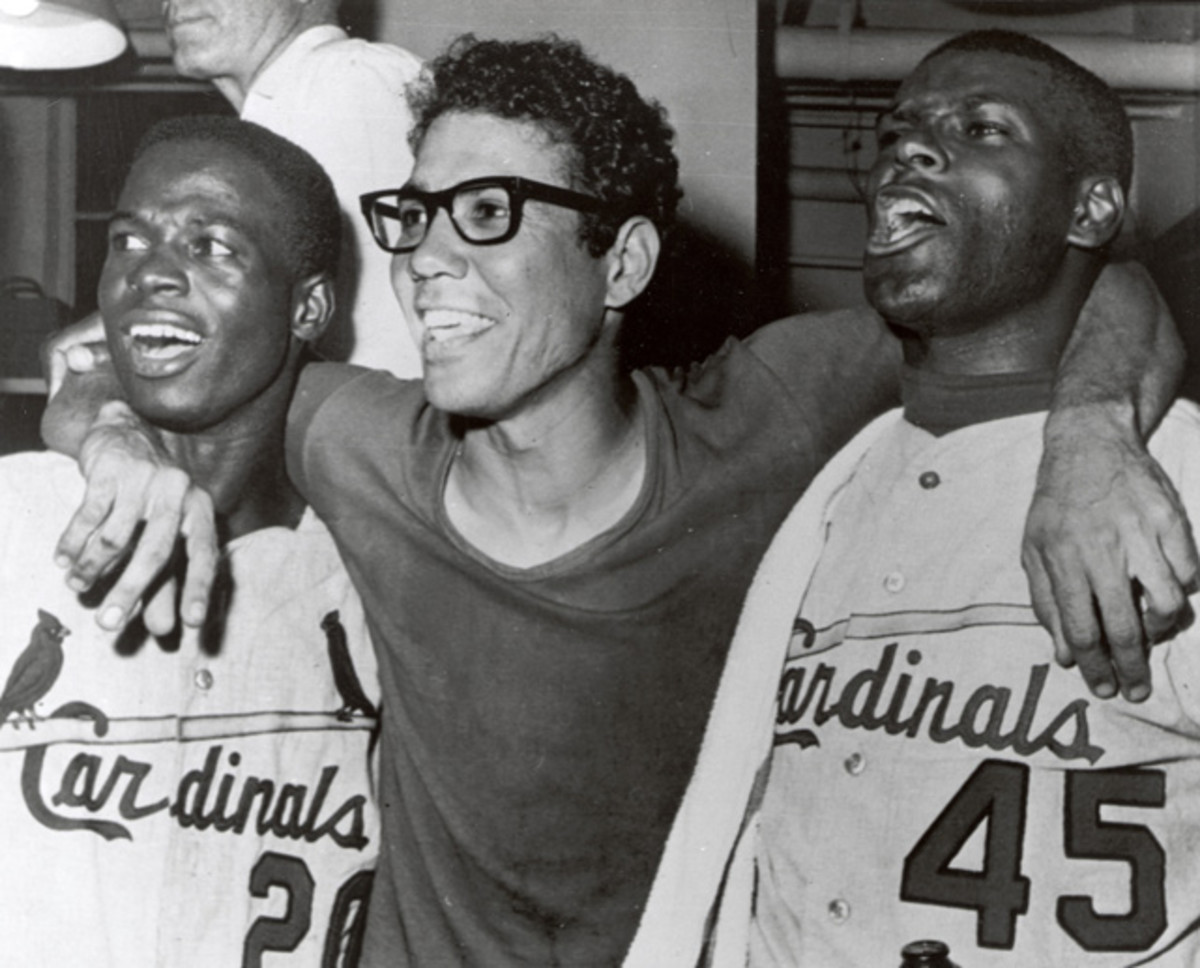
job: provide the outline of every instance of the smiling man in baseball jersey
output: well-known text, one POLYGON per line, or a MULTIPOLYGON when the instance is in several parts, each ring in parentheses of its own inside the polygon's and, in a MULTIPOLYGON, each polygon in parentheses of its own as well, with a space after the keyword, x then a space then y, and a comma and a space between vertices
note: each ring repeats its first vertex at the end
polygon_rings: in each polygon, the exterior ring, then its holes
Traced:
POLYGON ((160 644, 135 625, 119 636, 103 631, 94 618, 96 601, 68 589, 46 552, 80 500, 84 484, 75 461, 47 452, 16 455, 0 462, 0 610, 5 620, 0 649, 0 758, 3 878, 4 962, 28 966, 353 965, 379 840, 369 769, 378 687, 361 609, 327 532, 288 482, 282 461, 283 424, 299 365, 330 317, 339 235, 337 202, 327 176, 305 151, 255 125, 228 118, 183 118, 157 127, 143 142, 120 197, 100 286, 100 303, 118 381, 135 411, 159 429, 164 451, 211 489, 222 541, 223 604, 205 627, 160 644))
MULTIPOLYGON (((1190 631, 1151 651, 1154 692, 1145 703, 1094 700, 1078 673, 1054 666, 1052 640, 1035 618, 1020 560, 1024 510, 1034 489, 1052 373, 1088 288, 1123 220, 1132 164, 1132 136, 1120 100, 1101 81, 1049 47, 1023 35, 990 30, 953 39, 925 58, 879 121, 880 155, 871 172, 865 282, 869 300, 901 337, 905 356, 904 406, 869 425, 820 475, 774 542, 749 598, 738 641, 761 644, 760 659, 787 648, 775 699, 769 778, 730 871, 715 943, 717 964, 846 968, 898 962, 902 946, 919 938, 940 938, 964 967, 1190 965, 1200 959, 1200 805, 1200 643, 1190 631)), ((1167 415, 1149 445, 1194 515, 1200 507, 1200 410, 1180 402, 1167 415)))

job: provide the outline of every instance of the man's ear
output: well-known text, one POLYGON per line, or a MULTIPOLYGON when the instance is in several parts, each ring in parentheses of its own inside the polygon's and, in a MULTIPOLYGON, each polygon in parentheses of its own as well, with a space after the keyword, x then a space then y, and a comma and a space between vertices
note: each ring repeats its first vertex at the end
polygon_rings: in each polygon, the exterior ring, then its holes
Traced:
POLYGON ((608 262, 606 308, 619 310, 624 308, 645 290, 653 276, 661 249, 661 238, 655 225, 645 216, 633 216, 624 222, 618 231, 616 239, 606 255, 608 262))
POLYGON ((1125 194, 1117 178, 1107 175, 1085 177, 1078 186, 1076 203, 1067 240, 1069 244, 1086 249, 1096 249, 1104 247, 1114 240, 1119 232, 1126 210, 1125 194))
POLYGON ((336 303, 333 280, 327 272, 321 272, 305 278, 296 283, 293 288, 292 303, 291 332, 299 340, 311 343, 320 338, 332 320, 336 303))

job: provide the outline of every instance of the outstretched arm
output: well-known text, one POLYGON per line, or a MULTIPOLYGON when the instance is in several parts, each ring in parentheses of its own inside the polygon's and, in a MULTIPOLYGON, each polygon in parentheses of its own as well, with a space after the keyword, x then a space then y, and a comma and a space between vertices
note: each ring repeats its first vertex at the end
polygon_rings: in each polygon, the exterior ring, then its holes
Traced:
POLYGON ((143 620, 150 632, 161 636, 173 629, 177 604, 172 567, 180 537, 186 557, 182 598, 178 604, 185 624, 202 625, 217 562, 215 521, 211 499, 170 460, 155 430, 144 423, 121 399, 121 389, 101 344, 86 353, 82 348, 95 330, 85 322, 48 347, 47 358, 59 362, 49 366, 53 393, 42 424, 43 437, 50 447, 78 458, 88 486, 83 501, 60 538, 55 552, 58 563, 68 570, 67 583, 78 592, 88 589, 102 576, 119 567, 121 573, 99 608, 98 620, 104 628, 118 629, 128 622, 145 597, 143 620), (66 362, 71 358, 84 372, 74 372, 66 362))
POLYGON ((1119 690, 1135 702, 1149 695, 1148 645, 1174 631, 1186 613, 1186 595, 1196 587, 1200 564, 1188 519, 1171 484, 1145 449, 1144 441, 1168 408, 1183 370, 1183 348, 1172 319, 1147 272, 1135 262, 1108 266, 1097 280, 1061 362, 1052 411, 1046 425, 1044 454, 1026 530, 1023 557, 1038 617, 1054 636, 1056 655, 1064 666, 1076 662, 1095 695, 1108 698, 1119 690))

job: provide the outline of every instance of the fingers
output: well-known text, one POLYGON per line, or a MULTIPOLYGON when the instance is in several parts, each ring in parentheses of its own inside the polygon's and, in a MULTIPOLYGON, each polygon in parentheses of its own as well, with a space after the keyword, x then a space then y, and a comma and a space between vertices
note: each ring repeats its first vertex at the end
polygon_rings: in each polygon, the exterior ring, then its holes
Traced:
MULTIPOLYGON (((1113 534, 1101 537, 1092 532, 1092 542, 1082 549, 1059 537, 1030 537, 1022 554, 1036 615, 1053 637, 1056 660, 1064 666, 1076 665, 1089 689, 1099 698, 1108 699, 1120 693, 1133 702, 1143 701, 1151 690, 1147 632, 1141 602, 1152 597, 1162 606, 1163 622, 1173 622, 1180 601, 1170 598, 1170 590, 1176 586, 1169 572, 1160 568, 1158 573, 1171 581, 1154 584, 1153 597, 1142 594, 1141 585, 1130 578, 1132 569, 1126 564, 1122 542, 1113 534)), ((1154 567, 1149 561, 1138 570, 1151 575, 1154 567)), ((1150 622, 1161 621, 1157 615, 1150 622)))
POLYGON ((1190 613, 1187 596, 1195 588, 1200 569, 1190 526, 1174 487, 1150 457, 1104 435, 1103 426, 1082 450, 1060 437, 1056 455, 1044 457, 1034 504, 1028 517, 1022 555, 1038 619, 1054 638, 1056 660, 1065 665, 1074 661, 1092 693, 1104 699, 1120 693, 1129 701, 1142 701, 1151 693, 1150 647, 1178 631, 1190 613))
POLYGON ((1187 595, 1200 591, 1200 558, 1192 530, 1180 505, 1179 518, 1173 519, 1171 523, 1160 530, 1160 549, 1179 585, 1187 595))
MULTIPOLYGON (((1042 593, 1050 598, 1051 604, 1041 609, 1053 616, 1050 630, 1055 639, 1055 654, 1062 665, 1077 665, 1089 689, 1099 698, 1110 698, 1116 695, 1120 685, 1109 648, 1109 644, 1096 609, 1090 573, 1076 558, 1065 564, 1056 564, 1054 560, 1038 558, 1039 566, 1046 576, 1044 580, 1048 590, 1042 593)), ((1039 619, 1045 626, 1048 622, 1039 611, 1039 619)))
POLYGON ((178 501, 172 500, 148 517, 132 555, 101 605, 98 620, 102 627, 117 631, 130 620, 138 604, 149 592, 153 593, 143 620, 148 630, 159 637, 172 631, 177 607, 186 626, 199 627, 204 623, 219 559, 219 550, 212 501, 206 492, 189 484, 184 476, 184 496, 178 501), (182 598, 177 598, 175 582, 167 582, 171 591, 154 588, 155 583, 171 564, 181 535, 185 554, 182 598))
POLYGON ((158 638, 164 638, 174 630, 176 613, 178 605, 178 584, 174 577, 169 577, 158 586, 149 597, 142 612, 142 622, 149 633, 158 638))
POLYGON ((162 565, 171 555, 182 518, 183 504, 192 487, 187 475, 176 468, 157 468, 142 474, 124 474, 120 465, 110 466, 98 463, 88 483, 83 504, 72 518, 58 543, 56 554, 61 563, 70 568, 68 584, 76 590, 84 590, 115 567, 133 548, 136 532, 145 520, 146 531, 136 538, 137 548, 121 579, 126 592, 119 598, 123 604, 132 584, 154 576, 142 571, 154 564, 162 565))
POLYGON ((78 322, 54 334, 42 348, 42 363, 49 385, 49 394, 51 398, 57 394, 69 371, 88 372, 99 362, 97 353, 107 354, 103 322, 99 312, 94 312, 78 322))
MULTIPOLYGON (((1136 586, 1131 583, 1124 570, 1111 569, 1093 574, 1091 583, 1094 591, 1095 610, 1099 617, 1099 644, 1096 665, 1100 665, 1101 657, 1106 655, 1121 694, 1129 701, 1140 702, 1150 696, 1151 680, 1147 643, 1143 631, 1136 586)), ((1084 658, 1078 655, 1081 671, 1084 665, 1084 658)), ((1116 694, 1115 689, 1107 695, 1116 694)))
POLYGON ((115 583, 100 606, 98 622, 104 629, 119 630, 129 621, 134 609, 172 559, 181 518, 180 512, 169 504, 148 518, 131 555, 115 583))
POLYGON ((1187 600, 1179 585, 1172 581, 1157 589, 1147 588, 1140 591, 1143 633, 1147 643, 1151 645, 1167 640, 1180 629, 1182 616, 1187 613, 1187 600))
POLYGON ((56 546, 55 557, 60 567, 69 568, 68 583, 76 592, 86 590, 117 561, 132 535, 132 528, 126 531, 121 522, 129 520, 118 515, 110 522, 115 494, 114 482, 110 480, 97 480, 90 483, 83 502, 68 523, 56 546))
POLYGON ((1022 564, 1027 575, 1030 587, 1033 608, 1040 623, 1052 636, 1056 661, 1065 668, 1075 665, 1073 653, 1065 640, 1051 582, 1039 556, 1027 545, 1022 552, 1022 564))
POLYGON ((193 487, 186 506, 182 529, 184 537, 187 561, 181 604, 181 614, 185 624, 194 627, 203 625, 207 612, 219 561, 219 552, 214 511, 211 500, 206 492, 193 487))
POLYGON ((178 570, 183 576, 182 617, 185 625, 202 626, 219 557, 214 511, 209 494, 192 484, 187 474, 178 468, 143 459, 139 449, 97 449, 87 461, 88 483, 83 503, 68 524, 56 547, 56 560, 69 570, 67 582, 76 591, 85 592, 102 576, 116 576, 100 605, 96 621, 106 630, 119 631, 131 620, 141 602, 148 603, 144 624, 154 635, 163 636, 174 629, 176 608, 181 606, 173 586, 169 594, 160 588, 164 578, 178 570))
MULTIPOLYGON (((1138 564, 1131 566, 1131 572, 1136 579, 1141 619, 1146 641, 1152 644, 1170 637, 1180 626, 1181 617, 1187 612, 1187 595, 1190 590, 1190 582, 1186 579, 1181 580, 1180 573, 1172 563, 1172 556, 1160 542, 1160 554, 1147 554, 1138 564)), ((1180 568, 1186 573, 1186 564, 1180 568)))

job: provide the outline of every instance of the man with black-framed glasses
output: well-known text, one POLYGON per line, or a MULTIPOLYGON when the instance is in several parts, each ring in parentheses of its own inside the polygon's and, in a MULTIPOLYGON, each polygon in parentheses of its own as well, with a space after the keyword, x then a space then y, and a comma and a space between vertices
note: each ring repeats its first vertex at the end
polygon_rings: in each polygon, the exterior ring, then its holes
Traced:
MULTIPOLYGON (((392 280, 423 354, 423 383, 338 365, 308 366, 299 381, 288 428, 289 471, 299 490, 327 520, 363 600, 379 656, 383 709, 379 798, 383 812, 383 847, 370 908, 363 965, 609 965, 620 961, 634 933, 666 834, 693 763, 745 590, 772 532, 825 458, 895 395, 897 351, 876 318, 855 311, 775 324, 686 373, 622 370, 616 348, 626 309, 648 286, 680 195, 671 132, 661 108, 644 100, 631 83, 565 41, 499 42, 466 38, 431 65, 427 84, 410 94, 417 162, 408 186, 367 196, 363 203, 381 244, 393 250, 392 280)), ((94 504, 61 546, 84 579, 104 563, 103 545, 125 546, 128 536, 104 523, 90 542, 94 504)), ((1115 397, 1136 396, 1139 379, 1108 367, 1115 397)), ((122 577, 111 601, 123 609, 139 589, 122 577)), ((1073 482, 1051 475, 1058 495, 1073 482)))
POLYGON ((476 245, 492 245, 507 242, 519 231, 525 199, 532 199, 582 212, 598 212, 604 203, 594 196, 517 176, 489 176, 471 179, 439 192, 427 192, 412 186, 367 193, 360 198, 362 211, 379 247, 393 254, 410 253, 423 241, 439 209, 444 209, 461 239, 476 245))

